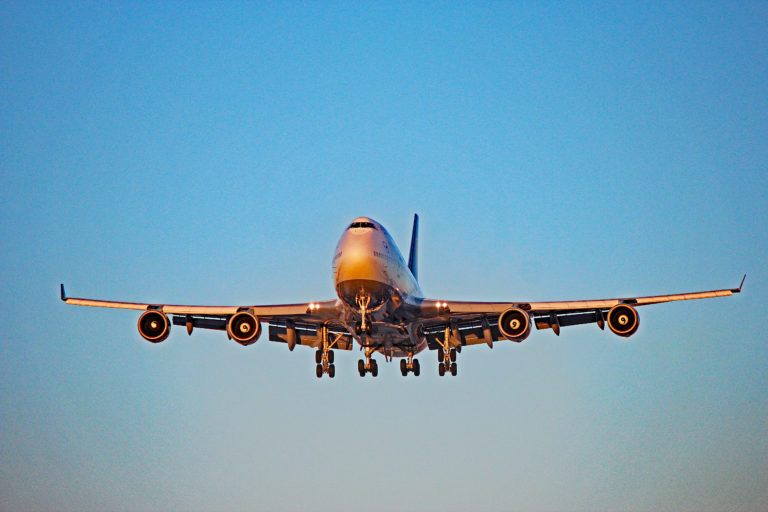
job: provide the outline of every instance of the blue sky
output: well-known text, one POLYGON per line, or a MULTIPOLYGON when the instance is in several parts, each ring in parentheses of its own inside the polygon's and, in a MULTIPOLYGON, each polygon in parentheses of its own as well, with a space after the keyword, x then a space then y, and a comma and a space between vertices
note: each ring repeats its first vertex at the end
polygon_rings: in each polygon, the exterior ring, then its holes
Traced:
POLYGON ((467 510, 756 510, 768 508, 768 349, 765 342, 768 232, 768 9, 760 2, 517 5, 504 3, 342 4, 42 4, 27 2, 0 5, 0 321, 0 507, 4 510, 467 510), (422 377, 402 379, 395 365, 381 365, 378 379, 360 379, 355 370, 359 352, 337 354, 337 378, 316 380, 312 352, 265 341, 244 349, 217 332, 173 333, 156 347, 138 337, 134 312, 64 306, 57 298, 60 281, 73 296, 156 302, 227 304, 299 302, 333 297, 330 262, 337 239, 353 217, 366 214, 385 224, 405 253, 413 212, 421 214, 420 281, 427 296, 449 300, 555 300, 682 292, 736 286, 744 271, 749 275, 741 296, 642 308, 640 331, 627 341, 588 325, 533 333, 526 342, 463 351, 457 378, 438 378, 434 353, 421 354, 422 377))

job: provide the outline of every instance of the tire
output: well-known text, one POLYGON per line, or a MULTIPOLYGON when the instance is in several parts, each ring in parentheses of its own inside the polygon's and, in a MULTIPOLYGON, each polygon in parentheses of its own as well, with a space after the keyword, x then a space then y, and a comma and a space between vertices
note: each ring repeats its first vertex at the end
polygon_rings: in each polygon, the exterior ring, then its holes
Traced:
POLYGON ((445 374, 445 364, 442 362, 440 362, 438 366, 438 372, 439 376, 444 376, 445 374))
POLYGON ((418 360, 414 358, 413 363, 413 367, 412 372, 413 370, 414 376, 418 377, 420 374, 420 365, 418 360))
POLYGON ((322 356, 322 352, 319 350, 317 350, 315 354, 315 358, 316 364, 320 364, 322 360, 321 358, 322 356))
POLYGON ((450 358, 452 362, 454 362, 456 361, 457 353, 456 349, 454 348, 453 347, 450 351, 450 358))
POLYGON ((321 378, 323 374, 323 368, 321 364, 317 364, 316 367, 316 376, 319 378, 321 378))
POLYGON ((406 376, 408 372, 407 367, 406 361, 403 359, 401 359, 400 364, 400 369, 402 376, 406 376))
POLYGON ((377 377, 378 373, 378 366, 376 361, 372 359, 371 362, 371 373, 373 377, 377 377))
POLYGON ((328 360, 329 364, 333 364, 334 362, 334 352, 331 350, 329 350, 328 353, 328 360))
POLYGON ((439 347, 437 350, 437 357, 439 362, 442 362, 444 359, 444 351, 442 347, 439 347))
POLYGON ((330 378, 334 378, 335 376, 335 365, 331 364, 330 363, 328 370, 329 379, 330 378))
POLYGON ((361 358, 358 362, 358 371, 360 376, 363 377, 364 377, 366 372, 365 368, 365 364, 363 360, 361 358))
POLYGON ((457 374, 457 365, 456 363, 452 363, 450 367, 450 372, 452 376, 456 376, 457 374))

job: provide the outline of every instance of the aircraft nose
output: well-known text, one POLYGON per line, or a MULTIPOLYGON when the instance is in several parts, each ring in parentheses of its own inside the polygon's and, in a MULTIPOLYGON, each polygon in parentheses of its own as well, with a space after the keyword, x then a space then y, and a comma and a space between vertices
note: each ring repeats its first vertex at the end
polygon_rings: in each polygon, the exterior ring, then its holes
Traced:
POLYGON ((338 260, 336 281, 338 283, 351 280, 368 279, 374 279, 376 272, 372 253, 361 246, 347 246, 338 260))

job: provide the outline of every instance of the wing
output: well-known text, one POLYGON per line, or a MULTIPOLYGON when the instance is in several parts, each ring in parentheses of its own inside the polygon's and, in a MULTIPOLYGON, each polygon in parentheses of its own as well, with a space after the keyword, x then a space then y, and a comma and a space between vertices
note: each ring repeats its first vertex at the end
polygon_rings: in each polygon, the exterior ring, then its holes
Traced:
MULTIPOLYGON (((505 338, 499 327, 499 317, 506 311, 514 308, 525 312, 537 329, 552 328, 558 336, 562 327, 592 323, 597 323, 602 330, 607 320, 610 326, 609 314, 615 306, 626 305, 631 316, 634 307, 676 301, 729 296, 736 293, 740 293, 745 279, 745 275, 738 288, 724 289, 690 293, 637 297, 574 301, 542 302, 477 302, 424 300, 422 308, 436 310, 438 315, 424 321, 423 325, 429 348, 435 349, 446 344, 453 346, 487 343, 491 347, 493 342, 505 338)), ((630 336, 635 330, 619 331, 612 329, 621 336, 630 336)), ((521 341, 528 335, 526 334, 513 341, 521 341)))
POLYGON ((256 316, 260 322, 269 323, 269 340, 287 343, 291 351, 295 345, 308 345, 316 348, 321 342, 319 329, 325 325, 336 342, 334 348, 350 350, 352 346, 352 337, 338 320, 340 308, 337 300, 290 304, 267 305, 212 306, 158 304, 126 302, 67 297, 63 283, 60 290, 62 300, 67 304, 84 306, 126 309, 141 311, 155 311, 172 316, 172 324, 186 326, 189 335, 196 328, 226 331, 229 320, 235 314, 241 312, 249 312, 256 316))

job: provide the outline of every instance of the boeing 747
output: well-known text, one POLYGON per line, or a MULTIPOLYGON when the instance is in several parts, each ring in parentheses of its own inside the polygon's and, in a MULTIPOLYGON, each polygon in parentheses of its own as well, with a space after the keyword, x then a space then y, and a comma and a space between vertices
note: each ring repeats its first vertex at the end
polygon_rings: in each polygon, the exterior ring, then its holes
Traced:
POLYGON ((534 325, 539 329, 552 329, 558 336, 562 327, 593 323, 622 337, 629 337, 638 330, 639 320, 636 307, 673 301, 729 296, 741 292, 744 278, 738 288, 680 294, 578 301, 544 302, 513 301, 509 302, 474 302, 430 299, 424 297, 417 280, 418 215, 415 215, 407 263, 384 226, 368 217, 358 217, 347 227, 337 245, 331 266, 337 298, 323 301, 281 305, 198 306, 119 302, 67 297, 62 283, 61 299, 68 304, 137 310, 143 311, 138 321, 138 331, 143 338, 152 343, 159 343, 168 338, 172 325, 184 326, 190 336, 195 328, 226 331, 227 337, 244 346, 255 344, 262 332, 262 324, 267 324, 269 341, 285 343, 291 351, 298 345, 314 348, 317 378, 326 374, 331 378, 335 376, 334 350, 351 350, 356 342, 364 352, 364 358, 358 361, 359 376, 378 376, 378 365, 373 353, 380 353, 388 362, 399 357, 402 376, 421 374, 419 362, 414 356, 427 349, 437 351, 439 375, 457 375, 457 355, 464 346, 485 344, 490 347, 501 339, 520 343, 528 337, 534 325))

